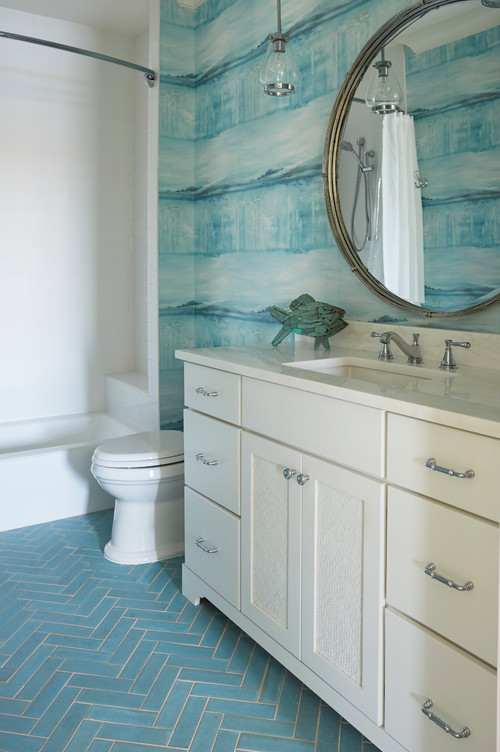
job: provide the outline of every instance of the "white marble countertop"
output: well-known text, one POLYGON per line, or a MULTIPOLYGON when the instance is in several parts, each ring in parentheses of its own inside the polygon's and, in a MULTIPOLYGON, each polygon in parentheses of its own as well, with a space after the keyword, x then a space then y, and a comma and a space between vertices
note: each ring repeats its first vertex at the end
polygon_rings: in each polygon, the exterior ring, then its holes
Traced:
MULTIPOLYGON (((177 351, 176 356, 181 360, 226 371, 253 378, 409 416, 495 437, 500 439, 500 371, 463 365, 454 372, 441 371, 436 363, 410 366, 415 372, 415 379, 409 378, 398 385, 380 384, 334 376, 325 372, 308 370, 286 365, 292 362, 315 360, 319 361, 331 358, 362 358, 368 363, 379 364, 377 347, 365 350, 354 347, 332 345, 330 351, 314 351, 312 340, 284 343, 275 348, 271 345, 244 348, 232 347, 203 348, 177 351)), ((384 368, 406 366, 406 357, 398 351, 393 359, 384 368)))

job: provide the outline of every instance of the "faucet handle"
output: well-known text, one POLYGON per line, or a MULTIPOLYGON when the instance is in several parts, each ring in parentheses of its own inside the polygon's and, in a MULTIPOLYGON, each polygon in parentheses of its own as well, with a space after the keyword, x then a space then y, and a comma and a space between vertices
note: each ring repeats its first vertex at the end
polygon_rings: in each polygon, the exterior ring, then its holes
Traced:
POLYGON ((378 359, 383 360, 390 360, 394 357, 390 349, 389 344, 389 340, 385 340, 386 336, 388 332, 379 333, 375 332, 371 332, 371 337, 381 338, 381 349, 378 356, 378 359))
POLYGON ((452 350, 452 346, 457 346, 462 347, 466 349, 470 348, 471 343, 467 341, 463 342, 455 342, 450 339, 445 339, 445 349, 443 357, 440 365, 440 369, 445 370, 455 370, 457 367, 453 354, 452 350))

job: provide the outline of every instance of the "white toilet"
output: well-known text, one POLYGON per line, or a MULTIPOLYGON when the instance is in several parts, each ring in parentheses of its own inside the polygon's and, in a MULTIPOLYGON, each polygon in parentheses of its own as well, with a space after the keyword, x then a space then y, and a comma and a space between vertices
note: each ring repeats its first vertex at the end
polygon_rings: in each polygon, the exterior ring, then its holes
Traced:
POLYGON ((111 539, 104 548, 105 557, 115 563, 133 565, 161 560, 182 554, 184 550, 183 489, 184 479, 183 433, 179 431, 164 430, 129 435, 107 441, 96 448, 92 457, 91 472, 101 487, 115 498, 114 514, 111 539))

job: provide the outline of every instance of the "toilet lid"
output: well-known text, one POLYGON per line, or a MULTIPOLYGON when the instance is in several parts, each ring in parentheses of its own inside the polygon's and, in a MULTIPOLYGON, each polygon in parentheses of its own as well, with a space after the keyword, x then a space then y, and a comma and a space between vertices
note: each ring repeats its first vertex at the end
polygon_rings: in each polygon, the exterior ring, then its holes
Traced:
POLYGON ((94 452, 93 460, 96 464, 108 467, 149 467, 174 463, 183 461, 183 435, 181 431, 164 430, 132 434, 109 440, 98 446, 94 452))

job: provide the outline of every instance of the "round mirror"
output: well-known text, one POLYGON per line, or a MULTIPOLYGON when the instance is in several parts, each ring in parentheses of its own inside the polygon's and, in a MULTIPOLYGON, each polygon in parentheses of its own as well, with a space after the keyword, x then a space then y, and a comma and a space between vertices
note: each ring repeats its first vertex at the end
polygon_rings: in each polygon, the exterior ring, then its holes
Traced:
POLYGON ((500 299, 500 144, 497 131, 500 118, 500 0, 424 0, 390 19, 366 44, 349 71, 337 97, 328 125, 323 166, 326 205, 331 228, 340 250, 353 272, 376 294, 394 306, 427 316, 457 316, 472 313, 500 299))

